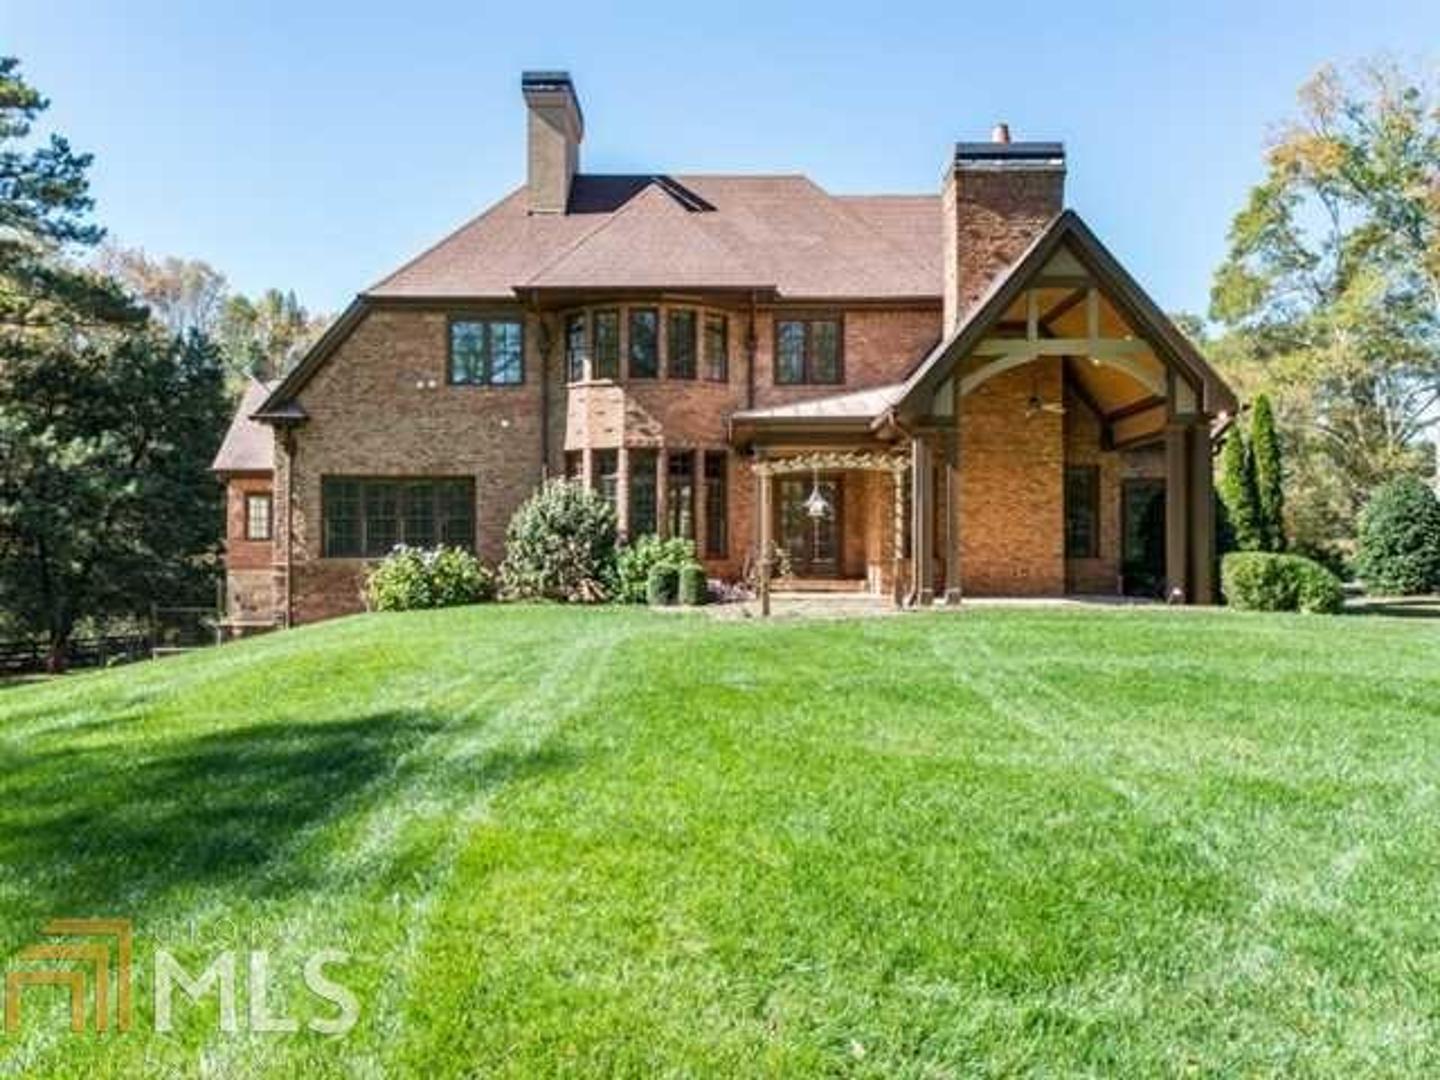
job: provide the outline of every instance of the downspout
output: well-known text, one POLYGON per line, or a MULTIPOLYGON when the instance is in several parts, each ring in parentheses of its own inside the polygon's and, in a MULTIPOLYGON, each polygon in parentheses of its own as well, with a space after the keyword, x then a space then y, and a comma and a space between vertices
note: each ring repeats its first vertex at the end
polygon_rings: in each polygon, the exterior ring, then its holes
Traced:
POLYGON ((295 463, 298 452, 298 441, 295 437, 293 428, 286 424, 282 429, 287 462, 286 471, 285 502, 285 570, 284 625, 287 630, 293 625, 293 496, 295 463))
POLYGON ((753 289, 750 294, 749 317, 746 338, 747 368, 746 377, 746 409, 755 408, 756 385, 756 356, 757 352, 756 317, 757 301, 756 294, 753 289))

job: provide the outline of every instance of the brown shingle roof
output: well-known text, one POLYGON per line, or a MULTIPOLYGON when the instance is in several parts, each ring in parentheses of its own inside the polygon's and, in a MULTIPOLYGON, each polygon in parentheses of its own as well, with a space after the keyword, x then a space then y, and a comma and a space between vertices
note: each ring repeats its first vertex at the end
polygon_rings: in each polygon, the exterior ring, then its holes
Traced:
POLYGON ((279 381, 264 383, 252 379, 247 386, 212 465, 212 471, 221 473, 255 471, 272 471, 274 466, 273 451, 274 434, 270 427, 251 418, 266 400, 279 381))
POLYGON ((939 196, 831 196, 804 176, 579 176, 575 180, 568 214, 528 215, 524 190, 518 190, 367 291, 371 297, 512 297, 516 288, 695 287, 702 286, 776 289, 781 296, 813 298, 939 297, 942 285, 939 196))

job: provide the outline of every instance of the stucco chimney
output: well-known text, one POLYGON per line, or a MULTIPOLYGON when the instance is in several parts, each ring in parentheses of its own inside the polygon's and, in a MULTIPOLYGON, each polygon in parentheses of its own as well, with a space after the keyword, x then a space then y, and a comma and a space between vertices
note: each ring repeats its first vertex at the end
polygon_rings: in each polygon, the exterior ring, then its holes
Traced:
POLYGON ((565 213, 572 181, 579 167, 579 145, 583 137, 583 116, 568 71, 527 71, 522 74, 522 90, 528 109, 527 184, 530 213, 565 213))
POLYGON ((1059 142, 1010 142, 1008 125, 996 124, 990 142, 957 143, 943 182, 942 201, 945 252, 944 331, 950 334, 999 274, 1009 267, 1064 206, 1065 150, 1059 142))

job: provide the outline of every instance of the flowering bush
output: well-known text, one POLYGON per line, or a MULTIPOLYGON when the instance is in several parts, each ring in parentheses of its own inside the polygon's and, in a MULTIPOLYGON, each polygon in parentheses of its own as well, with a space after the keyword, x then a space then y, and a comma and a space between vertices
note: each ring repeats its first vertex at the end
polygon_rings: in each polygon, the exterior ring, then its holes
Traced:
POLYGON ((599 494, 573 482, 557 479, 546 483, 517 510, 508 527, 506 558, 500 570, 506 593, 514 598, 563 600, 592 602, 606 598, 606 584, 615 572, 616 523, 613 508, 599 494))
POLYGON ((444 607, 477 603, 493 599, 495 592, 494 575, 471 552, 451 547, 420 549, 401 545, 368 573, 365 585, 367 604, 374 611, 396 611, 444 607))

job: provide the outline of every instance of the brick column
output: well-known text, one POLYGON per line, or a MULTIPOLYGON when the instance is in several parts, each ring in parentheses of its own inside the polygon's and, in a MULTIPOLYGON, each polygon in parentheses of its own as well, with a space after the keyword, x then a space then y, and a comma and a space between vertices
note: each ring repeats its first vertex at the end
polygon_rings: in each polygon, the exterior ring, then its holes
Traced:
POLYGON ((656 534, 664 539, 670 536, 668 508, 668 464, 669 452, 663 446, 658 448, 655 457, 655 467, 657 471, 655 491, 656 521, 656 534))
POLYGON ((960 533, 961 525, 960 435, 961 405, 960 379, 957 374, 953 380, 952 403, 953 420, 951 428, 946 434, 945 491, 946 524, 945 535, 945 570, 946 590, 944 600, 947 605, 958 605, 962 600, 960 533))
POLYGON ((1192 425, 1189 432, 1190 476, 1190 503, 1191 603, 1209 605, 1215 602, 1214 564, 1216 552, 1213 483, 1213 466, 1209 426, 1202 417, 1192 425))
POLYGON ((1165 517, 1166 587, 1167 602, 1174 598, 1186 603, 1190 596, 1189 559, 1189 503, 1190 471, 1188 465, 1189 421, 1171 420, 1165 429, 1164 440, 1166 467, 1165 517))
POLYGON ((630 517, 629 512, 630 465, 629 448, 621 444, 616 455, 618 460, 617 467, 615 507, 619 531, 622 536, 628 538, 630 517))

